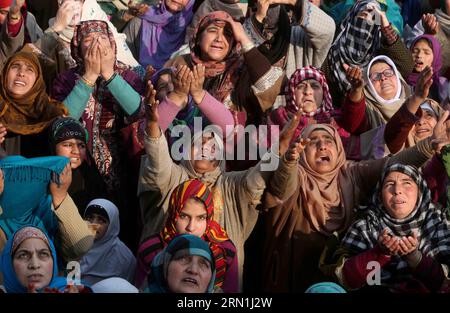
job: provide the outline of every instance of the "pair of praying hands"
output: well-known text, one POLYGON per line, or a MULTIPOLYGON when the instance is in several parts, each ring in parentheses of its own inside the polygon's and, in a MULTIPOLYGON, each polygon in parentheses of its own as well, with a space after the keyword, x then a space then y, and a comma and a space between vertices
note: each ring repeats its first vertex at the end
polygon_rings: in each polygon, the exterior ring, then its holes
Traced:
POLYGON ((395 256, 393 255, 405 256, 410 254, 419 249, 419 241, 417 233, 413 232, 413 234, 409 236, 398 237, 390 234, 387 228, 385 228, 378 238, 378 244, 385 255, 395 256))
POLYGON ((177 67, 176 72, 172 76, 172 80, 174 88, 172 92, 170 93, 169 98, 178 105, 182 106, 184 107, 187 103, 187 98, 190 93, 195 103, 198 104, 202 101, 206 91, 202 88, 205 80, 205 66, 201 64, 198 64, 194 66, 192 70, 186 65, 182 65, 177 67))
POLYGON ((85 73, 83 76, 86 80, 94 84, 100 75, 104 80, 109 80, 114 73, 115 57, 116 59, 115 52, 109 41, 106 45, 105 43, 100 41, 100 37, 95 37, 92 41, 90 45, 87 49, 84 56, 85 73))

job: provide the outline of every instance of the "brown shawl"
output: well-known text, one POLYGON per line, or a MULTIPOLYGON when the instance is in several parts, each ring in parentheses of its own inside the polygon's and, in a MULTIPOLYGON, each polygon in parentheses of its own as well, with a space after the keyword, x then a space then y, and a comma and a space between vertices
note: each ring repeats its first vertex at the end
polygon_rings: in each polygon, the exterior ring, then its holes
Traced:
POLYGON ((21 51, 12 56, 6 63, 3 69, 1 78, 0 99, 0 122, 4 124, 8 131, 16 134, 25 135, 35 134, 39 133, 45 129, 58 117, 69 113, 64 104, 58 101, 50 99, 46 92, 46 88, 41 67, 37 58, 33 53, 21 51), (37 76, 36 80, 32 88, 24 95, 19 97, 15 97, 10 94, 7 89, 7 75, 12 63, 18 60, 26 61, 31 64, 35 69, 37 76))

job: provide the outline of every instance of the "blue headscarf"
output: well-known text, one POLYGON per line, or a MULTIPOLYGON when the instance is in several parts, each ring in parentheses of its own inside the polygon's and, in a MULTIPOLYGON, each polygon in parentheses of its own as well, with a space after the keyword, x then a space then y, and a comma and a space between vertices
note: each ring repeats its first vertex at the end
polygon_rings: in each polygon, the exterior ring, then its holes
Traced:
POLYGON ((21 156, 8 156, 0 161, 0 167, 3 172, 4 180, 4 190, 0 197, 0 227, 5 234, 6 238, 10 238, 14 232, 26 225, 30 225, 45 229, 52 239, 57 229, 57 220, 51 208, 52 202, 52 198, 48 190, 48 185, 50 181, 59 182, 59 175, 69 162, 69 158, 59 156, 32 158, 28 159, 21 156))
POLYGON ((53 261, 53 269, 52 278, 49 285, 46 287, 59 289, 59 291, 63 291, 67 284, 66 278, 57 276, 58 271, 56 251, 52 241, 44 231, 36 227, 30 226, 25 226, 15 232, 11 238, 9 238, 3 251, 0 260, 0 267, 4 281, 4 286, 8 294, 9 293, 27 293, 28 291, 27 286, 23 286, 19 281, 16 275, 13 265, 13 254, 20 244, 27 239, 34 238, 42 239, 48 245, 52 255, 53 261), (48 240, 44 240, 44 235, 45 237, 48 240))
POLYGON ((309 287, 305 292, 306 293, 346 293, 345 289, 342 288, 342 287, 335 283, 331 282, 320 282, 322 283, 317 283, 309 287))
POLYGON ((216 276, 213 256, 208 244, 199 237, 188 234, 184 234, 178 236, 171 240, 167 247, 155 256, 151 266, 151 272, 149 278, 149 292, 154 293, 167 293, 171 292, 167 285, 167 275, 169 264, 174 258, 178 258, 187 255, 195 255, 203 257, 211 263, 211 268, 212 274, 206 293, 212 293, 214 289, 215 276, 216 276))

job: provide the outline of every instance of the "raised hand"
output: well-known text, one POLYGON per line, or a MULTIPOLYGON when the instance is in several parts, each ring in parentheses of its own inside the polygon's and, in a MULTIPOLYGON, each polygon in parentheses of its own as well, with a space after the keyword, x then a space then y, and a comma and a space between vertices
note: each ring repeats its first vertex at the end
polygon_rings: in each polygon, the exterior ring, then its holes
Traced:
POLYGON ((242 24, 240 22, 236 21, 235 21, 230 18, 229 20, 228 20, 231 25, 233 31, 233 35, 236 41, 242 45, 243 46, 245 46, 252 43, 251 39, 248 36, 244 29, 242 24))
POLYGON ((394 256, 392 255, 397 255, 399 250, 399 238, 390 234, 387 228, 385 228, 378 238, 378 243, 381 249, 385 255, 389 255, 394 256))
POLYGON ((429 14, 424 14, 422 17, 422 22, 424 29, 425 34, 436 35, 439 30, 439 24, 434 14, 431 14, 427 13, 429 14))
POLYGON ((284 127, 279 137, 279 155, 281 156, 285 154, 290 146, 291 141, 297 127, 300 121, 301 114, 300 110, 299 110, 284 127))
POLYGON ((414 92, 415 96, 419 98, 424 100, 428 97, 430 89, 433 83, 433 79, 432 78, 433 74, 433 70, 430 66, 426 66, 424 70, 420 73, 418 79, 414 92))
POLYGON ((185 106, 187 102, 187 98, 191 87, 192 73, 188 66, 183 65, 177 67, 176 73, 172 76, 172 80, 174 88, 172 92, 168 96, 174 103, 181 107, 185 106))
POLYGON ((349 92, 349 97, 351 101, 356 102, 360 101, 363 96, 364 82, 362 71, 360 67, 356 66, 349 66, 346 64, 343 65, 345 72, 346 70, 346 77, 349 82, 351 85, 351 89, 349 92))
POLYGON ((205 79, 205 66, 201 64, 198 64, 193 68, 192 73, 192 79, 190 89, 190 93, 194 100, 196 104, 200 104, 204 97, 205 93, 203 86, 205 79))
POLYGON ((94 39, 88 49, 84 57, 85 72, 83 76, 85 79, 92 83, 95 83, 101 72, 101 54, 100 45, 98 39, 94 39))
POLYGON ((444 112, 439 119, 433 130, 433 133, 431 137, 431 143, 434 151, 438 154, 440 154, 441 149, 445 146, 449 144, 450 144, 450 141, 448 129, 448 124, 446 121, 448 117, 450 112, 448 111, 444 111, 444 112))
POLYGON ((101 72, 100 72, 104 80, 109 80, 114 73, 114 68, 116 60, 115 52, 114 51, 109 41, 108 42, 107 44, 103 44, 99 42, 101 55, 100 53, 101 59, 101 72))
POLYGON ((70 23, 75 13, 75 10, 78 4, 73 0, 66 0, 59 8, 56 14, 56 16, 55 21, 52 27, 54 31, 59 32, 65 29, 70 23))
POLYGON ((285 155, 286 160, 290 162, 293 162, 298 160, 301 154, 311 140, 308 138, 300 138, 300 140, 292 143, 285 155))
POLYGON ((65 167, 63 171, 60 175, 60 183, 59 185, 51 181, 49 185, 50 193, 52 195, 53 205, 55 209, 59 207, 59 206, 64 200, 67 195, 69 187, 70 187, 72 180, 72 171, 70 161, 65 167))
POLYGON ((399 255, 403 256, 408 255, 412 253, 419 248, 419 241, 418 236, 416 232, 413 232, 412 236, 409 236, 400 238, 399 243, 399 255))
POLYGON ((146 113, 147 129, 147 133, 150 137, 155 138, 159 138, 161 133, 159 126, 159 102, 156 98, 156 92, 150 80, 147 83, 146 102, 145 100, 146 105, 145 109, 146 113))

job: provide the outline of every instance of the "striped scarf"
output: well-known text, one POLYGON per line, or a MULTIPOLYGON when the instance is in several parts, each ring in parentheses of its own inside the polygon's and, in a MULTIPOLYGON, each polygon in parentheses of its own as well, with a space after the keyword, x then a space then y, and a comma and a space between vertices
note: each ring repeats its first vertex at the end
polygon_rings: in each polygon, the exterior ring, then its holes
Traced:
MULTIPOLYGON (((450 225, 444 212, 435 206, 431 201, 431 193, 427 186, 425 181, 420 174, 417 169, 411 166, 399 164, 395 164, 386 168, 372 198, 371 203, 367 209, 365 217, 356 221, 350 228, 344 238, 342 243, 343 247, 357 253, 358 254, 372 248, 378 244, 378 238, 384 228, 388 228, 389 232, 396 236, 410 236, 414 230, 418 234, 419 240, 419 251, 425 256, 432 256, 440 263, 450 265, 450 225), (419 193, 415 208, 408 217, 401 219, 396 219, 390 216, 385 210, 381 197, 381 192, 384 180, 387 175, 393 171, 402 173, 411 177, 418 187, 419 193)), ((399 283, 406 280, 410 273, 409 267, 406 261, 399 256, 392 256, 391 262, 382 268, 382 282, 391 284, 395 282, 399 283)))
POLYGON ((369 1, 365 0, 356 2, 340 25, 340 33, 336 38, 330 49, 329 58, 328 62, 333 72, 334 80, 342 93, 346 93, 350 89, 351 85, 347 79, 343 65, 346 64, 350 66, 355 65, 362 67, 367 66, 370 61, 375 55, 380 46, 381 38, 381 29, 379 24, 374 21, 364 19, 357 16, 360 12, 367 9, 367 5, 371 4, 376 6, 380 9, 379 3, 375 1, 369 1))

